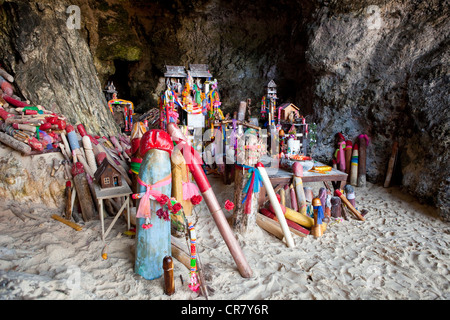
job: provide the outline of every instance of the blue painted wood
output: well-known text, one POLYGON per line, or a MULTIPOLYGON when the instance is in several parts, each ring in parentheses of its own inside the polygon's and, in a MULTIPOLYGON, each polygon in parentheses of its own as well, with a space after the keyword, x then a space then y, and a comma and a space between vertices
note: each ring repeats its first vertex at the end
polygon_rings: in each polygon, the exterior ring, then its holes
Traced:
MULTIPOLYGON (((145 218, 136 218, 136 239, 135 272, 148 280, 160 278, 163 274, 163 260, 165 256, 171 256, 171 238, 170 221, 165 221, 157 216, 156 211, 162 207, 158 202, 151 200, 151 207, 152 213, 151 222, 154 226, 149 229, 143 229, 141 225, 145 222, 145 218)), ((146 184, 155 184, 171 174, 171 164, 169 152, 153 149, 148 151, 144 157, 140 168, 139 177, 146 184)), ((170 198, 171 194, 171 184, 155 189, 166 195, 170 198)), ((138 184, 138 193, 145 192, 146 188, 138 184)))

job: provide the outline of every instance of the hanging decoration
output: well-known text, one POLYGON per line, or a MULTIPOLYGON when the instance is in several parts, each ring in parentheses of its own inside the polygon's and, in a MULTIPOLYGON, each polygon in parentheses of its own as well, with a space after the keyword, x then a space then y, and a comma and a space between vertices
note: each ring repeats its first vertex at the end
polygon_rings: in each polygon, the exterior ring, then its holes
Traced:
POLYGON ((194 292, 198 292, 200 285, 198 280, 197 269, 197 259, 196 238, 196 234, 195 229, 192 222, 189 222, 188 226, 190 237, 190 251, 191 255, 190 274, 190 278, 188 287, 194 292))
POLYGON ((123 106, 123 113, 125 125, 125 131, 131 131, 133 124, 134 105, 133 102, 127 100, 119 99, 118 99, 116 94, 114 94, 112 100, 108 101, 108 106, 112 114, 114 115, 114 107, 112 106, 123 106))

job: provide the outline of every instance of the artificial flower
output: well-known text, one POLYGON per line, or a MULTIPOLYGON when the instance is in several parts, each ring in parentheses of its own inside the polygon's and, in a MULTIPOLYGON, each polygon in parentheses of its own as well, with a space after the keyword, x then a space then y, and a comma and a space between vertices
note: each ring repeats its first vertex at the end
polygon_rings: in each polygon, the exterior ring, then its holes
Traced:
POLYGON ((182 205, 178 202, 176 203, 172 206, 172 212, 175 214, 179 212, 182 208, 182 205))
POLYGON ((164 194, 162 194, 157 200, 158 202, 161 206, 166 204, 168 202, 169 198, 169 197, 164 194))
POLYGON ((169 219, 169 215, 167 210, 164 210, 161 208, 157 210, 156 214, 160 219, 164 219, 166 221, 170 220, 169 219))
POLYGON ((203 199, 201 195, 195 195, 190 199, 192 204, 195 205, 196 205, 200 204, 203 199))
POLYGON ((225 209, 229 211, 233 210, 234 206, 234 203, 229 200, 226 200, 225 205, 225 209))

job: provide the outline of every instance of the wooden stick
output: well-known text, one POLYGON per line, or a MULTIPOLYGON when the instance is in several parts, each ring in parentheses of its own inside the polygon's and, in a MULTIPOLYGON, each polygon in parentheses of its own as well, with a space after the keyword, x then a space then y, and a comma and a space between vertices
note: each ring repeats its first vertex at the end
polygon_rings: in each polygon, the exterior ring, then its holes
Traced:
POLYGON ((32 150, 30 146, 20 141, 19 141, 12 137, 2 132, 0 132, 0 141, 13 149, 22 153, 23 154, 27 155, 31 154, 32 150))
POLYGON ((351 163, 350 174, 350 183, 352 186, 356 186, 358 185, 357 181, 358 177, 358 173, 359 153, 359 146, 356 142, 354 146, 353 146, 351 163))
POLYGON ((65 196, 66 200, 65 211, 65 217, 68 221, 69 220, 72 218, 72 211, 73 203, 72 198, 76 196, 75 195, 72 191, 72 188, 71 181, 67 181, 66 183, 65 196))
POLYGON ((358 164, 358 168, 357 181, 358 187, 365 187, 366 185, 366 153, 367 143, 366 136, 364 135, 360 135, 358 139, 359 139, 359 149, 358 164))
POLYGON ((291 206, 294 211, 298 211, 298 206, 297 199, 294 187, 295 186, 291 183, 289 186, 290 193, 291 205, 291 206))
POLYGON ((360 214, 358 210, 356 210, 343 194, 338 190, 337 191, 336 189, 335 194, 342 199, 340 200, 345 204, 346 204, 349 209, 359 220, 364 221, 365 221, 365 218, 360 214))
POLYGON ((295 244, 288 226, 280 204, 277 199, 274 190, 264 166, 260 161, 256 166, 260 172, 265 188, 270 200, 271 205, 272 205, 276 215, 279 221, 285 237, 288 247, 294 247, 295 244))
POLYGON ((331 216, 335 218, 339 218, 342 216, 341 211, 341 200, 339 197, 335 196, 334 195, 331 199, 331 216))
MULTIPOLYGON (((259 213, 258 213, 256 218, 257 220, 256 221, 259 227, 260 227, 269 233, 281 240, 285 238, 284 235, 283 231, 279 222, 272 219, 259 213)), ((305 237, 307 236, 303 233, 292 228, 289 228, 292 233, 300 237, 305 237)))
POLYGON ((388 165, 386 177, 384 184, 384 188, 385 188, 389 187, 391 180, 393 172, 396 162, 398 151, 398 143, 396 140, 393 144, 392 148, 392 152, 388 165))
MULTIPOLYGON (((310 231, 299 224, 291 220, 287 219, 286 220, 290 229, 294 229, 296 232, 296 234, 304 237, 310 233, 310 231)), ((270 211, 270 210, 263 208, 261 208, 259 213, 277 222, 279 222, 275 214, 270 211)))
POLYGON ((186 162, 180 150, 175 148, 171 156, 172 180, 172 195, 176 200, 182 204, 183 210, 186 216, 191 216, 192 212, 192 204, 190 199, 186 200, 183 199, 183 183, 190 183, 189 178, 187 170, 186 162))
POLYGON ((82 229, 82 227, 76 224, 61 217, 55 214, 54 213, 51 217, 55 220, 59 221, 76 230, 77 231, 81 231, 82 229))
POLYGON ((280 191, 280 203, 284 206, 286 206, 286 195, 285 188, 281 188, 280 191))
POLYGON ((302 178, 298 176, 294 176, 293 179, 293 184, 295 188, 296 194, 297 204, 298 210, 301 214, 306 215, 307 213, 307 202, 306 195, 304 190, 302 178))
MULTIPOLYGON (((241 126, 238 129, 238 148, 237 163, 240 165, 235 167, 235 191, 234 200, 235 205, 232 220, 232 224, 234 229, 237 233, 244 234, 256 227, 256 213, 258 212, 259 206, 258 200, 260 191, 254 191, 259 187, 254 180, 252 189, 249 188, 247 194, 244 193, 246 185, 254 178, 257 172, 249 174, 251 170, 248 168, 253 168, 261 159, 262 142, 256 134, 250 134, 244 135, 241 126), (247 197, 246 201, 243 204, 244 197, 247 197), (242 166, 250 167, 246 168, 242 166)), ((282 201, 285 201, 285 195, 282 194, 283 190, 281 194, 282 201)))
POLYGON ((81 207, 82 215, 84 221, 87 222, 92 220, 95 215, 94 211, 95 205, 94 205, 89 186, 85 173, 77 174, 73 179, 75 187, 81 207))
POLYGON ((164 280, 164 292, 165 294, 170 296, 174 294, 175 292, 175 285, 173 271, 174 266, 172 257, 170 256, 166 256, 163 260, 164 280))

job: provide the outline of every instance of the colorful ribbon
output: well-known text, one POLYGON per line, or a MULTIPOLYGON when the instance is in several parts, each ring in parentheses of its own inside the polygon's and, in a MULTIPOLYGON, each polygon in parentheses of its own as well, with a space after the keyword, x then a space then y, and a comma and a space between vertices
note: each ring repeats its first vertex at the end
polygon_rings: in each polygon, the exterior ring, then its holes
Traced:
POLYGON ((262 188, 263 184, 263 180, 261 175, 258 169, 256 168, 240 164, 237 164, 238 167, 241 167, 248 171, 251 176, 246 185, 243 191, 246 195, 243 200, 242 203, 246 202, 244 212, 246 214, 250 214, 251 212, 252 194, 255 193, 259 192, 261 186, 262 188))
POLYGON ((360 139, 364 138, 366 141, 366 145, 369 146, 370 142, 370 138, 365 134, 360 134, 358 138, 360 139))
POLYGON ((140 168, 143 160, 140 158, 132 158, 130 164, 130 169, 133 174, 139 174, 140 168))

